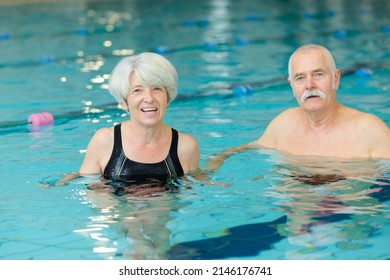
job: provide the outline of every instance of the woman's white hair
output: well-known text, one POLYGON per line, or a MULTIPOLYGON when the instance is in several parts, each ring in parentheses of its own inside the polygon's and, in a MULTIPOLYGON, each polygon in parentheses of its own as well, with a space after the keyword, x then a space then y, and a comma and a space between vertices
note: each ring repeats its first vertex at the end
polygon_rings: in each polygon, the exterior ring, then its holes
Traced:
POLYGON ((129 93, 130 86, 130 76, 134 73, 137 77, 137 78, 143 86, 148 86, 152 85, 159 86, 163 86, 166 88, 168 95, 168 103, 172 102, 177 97, 177 84, 178 76, 175 67, 165 58, 158 54, 149 52, 145 52, 140 54, 126 57, 119 61, 119 62, 112 71, 109 82, 109 91, 119 103, 126 103, 126 98, 129 93))

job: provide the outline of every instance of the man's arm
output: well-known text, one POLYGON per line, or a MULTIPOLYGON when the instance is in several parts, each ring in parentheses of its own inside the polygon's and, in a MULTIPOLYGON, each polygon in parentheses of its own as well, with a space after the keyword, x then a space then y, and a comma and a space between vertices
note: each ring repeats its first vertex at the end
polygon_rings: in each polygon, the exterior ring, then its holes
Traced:
POLYGON ((281 134, 284 129, 284 120, 290 118, 294 111, 293 109, 288 109, 280 114, 275 118, 271 122, 267 127, 263 134, 255 141, 242 145, 232 148, 227 149, 223 152, 212 155, 207 161, 208 165, 207 170, 210 172, 216 171, 223 163, 227 158, 234 154, 242 152, 250 149, 263 148, 275 148, 276 144, 276 139, 280 138, 281 134))
POLYGON ((245 144, 239 146, 227 149, 223 152, 217 153, 209 157, 207 161, 207 166, 206 171, 209 172, 213 172, 217 170, 223 163, 226 159, 232 155, 242 152, 247 150, 256 148, 256 142, 253 142, 245 144))

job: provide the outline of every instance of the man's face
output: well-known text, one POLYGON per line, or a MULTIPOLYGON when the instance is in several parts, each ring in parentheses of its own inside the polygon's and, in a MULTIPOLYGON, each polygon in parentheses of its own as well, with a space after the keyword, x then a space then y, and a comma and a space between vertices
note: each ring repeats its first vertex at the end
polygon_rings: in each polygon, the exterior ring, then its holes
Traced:
POLYGON ((335 101, 336 95, 337 87, 338 89, 340 73, 337 69, 335 73, 332 73, 326 61, 325 55, 319 50, 310 50, 303 53, 298 53, 294 55, 291 61, 291 77, 289 77, 289 81, 297 101, 305 111, 318 111, 322 109, 327 108, 335 101))

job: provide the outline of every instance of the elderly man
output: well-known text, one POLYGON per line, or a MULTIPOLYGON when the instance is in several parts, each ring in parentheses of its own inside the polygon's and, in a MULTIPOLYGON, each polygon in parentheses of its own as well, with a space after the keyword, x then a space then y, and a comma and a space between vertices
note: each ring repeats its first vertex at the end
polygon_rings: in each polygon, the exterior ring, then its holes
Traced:
POLYGON ((364 157, 369 158, 390 158, 390 130, 384 122, 375 116, 342 105, 336 101, 336 94, 340 81, 340 70, 336 68, 332 55, 326 48, 316 45, 305 45, 296 50, 292 55, 289 61, 289 82, 300 107, 285 110, 271 122, 264 133, 255 143, 261 146, 271 148, 299 155, 306 155, 329 156, 348 158, 364 157))
POLYGON ((262 136, 257 140, 249 144, 230 149, 211 157, 208 163, 210 169, 218 168, 226 158, 233 153, 252 148, 260 147, 271 148, 294 155, 303 155, 348 158, 390 158, 390 131, 387 125, 376 116, 347 107, 337 102, 336 94, 340 81, 340 70, 336 68, 332 55, 325 47, 311 44, 300 47, 291 55, 288 68, 289 72, 288 80, 300 107, 287 109, 276 117, 268 126, 262 136))

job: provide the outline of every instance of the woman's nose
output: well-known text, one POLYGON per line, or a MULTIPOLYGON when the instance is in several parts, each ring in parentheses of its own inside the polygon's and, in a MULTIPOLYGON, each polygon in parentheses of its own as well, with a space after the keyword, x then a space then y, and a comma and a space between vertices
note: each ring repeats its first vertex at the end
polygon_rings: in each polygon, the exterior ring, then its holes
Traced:
POLYGON ((152 99, 152 92, 150 88, 145 88, 143 92, 143 97, 144 101, 150 102, 152 99))

